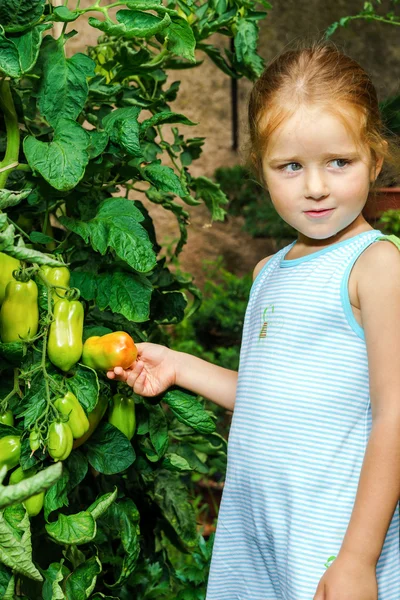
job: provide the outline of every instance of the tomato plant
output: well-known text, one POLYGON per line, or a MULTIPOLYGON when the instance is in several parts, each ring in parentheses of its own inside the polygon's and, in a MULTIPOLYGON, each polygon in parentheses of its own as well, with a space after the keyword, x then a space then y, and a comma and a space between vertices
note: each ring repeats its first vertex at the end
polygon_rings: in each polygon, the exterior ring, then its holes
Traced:
POLYGON ((166 341, 160 325, 178 323, 198 308, 201 296, 191 280, 173 273, 166 258, 158 258, 160 248, 147 206, 156 202, 177 217, 181 235, 174 252, 177 257, 187 239, 188 212, 185 207, 205 202, 213 219, 222 219, 227 199, 217 184, 205 177, 193 177, 188 167, 201 154, 204 138, 182 136, 177 126, 196 124, 169 109, 179 90, 179 82, 168 85, 167 70, 197 67, 196 49, 207 54, 227 76, 256 78, 264 65, 256 52, 258 21, 266 15, 249 0, 220 0, 188 3, 133 0, 112 3, 118 10, 114 18, 100 0, 81 9, 79 1, 56 7, 47 0, 0 1, 0 331, 0 447, 3 451, 0 490, 0 596, 50 599, 123 598, 203 598, 212 540, 207 543, 197 531, 195 510, 188 494, 187 479, 190 474, 225 468, 226 442, 216 431, 214 419, 201 400, 180 389, 169 389, 161 398, 145 399, 134 394, 130 388, 107 379, 98 341, 121 332, 134 340, 127 350, 134 353, 134 341, 166 341), (89 12, 89 24, 101 33, 97 45, 67 58, 67 42, 76 32, 72 23, 89 12), (235 52, 222 52, 207 41, 215 32, 235 38, 235 52), (48 31, 57 22, 63 25, 56 40, 48 31), (26 512, 27 500, 39 494, 39 503, 26 512), (164 130, 171 125, 173 141, 167 142, 164 130), (89 362, 81 354, 88 338, 89 362), (183 558, 190 555, 190 568, 181 568, 183 558))

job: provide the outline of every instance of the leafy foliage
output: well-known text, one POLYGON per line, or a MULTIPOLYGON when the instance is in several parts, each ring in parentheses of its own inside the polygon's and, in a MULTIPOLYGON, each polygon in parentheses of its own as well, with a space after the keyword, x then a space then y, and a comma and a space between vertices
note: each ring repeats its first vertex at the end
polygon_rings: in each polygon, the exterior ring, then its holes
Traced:
POLYGON ((279 242, 293 239, 296 235, 296 231, 280 218, 273 206, 268 194, 257 181, 253 179, 245 167, 238 165, 232 167, 221 167, 215 170, 215 179, 229 199, 229 214, 243 216, 245 220, 243 229, 254 237, 270 237, 275 239, 279 242))
POLYGON ((201 154, 204 138, 181 136, 177 125, 196 125, 168 107, 179 91, 179 81, 168 86, 167 70, 192 68, 201 64, 195 51, 205 52, 223 72, 234 78, 259 76, 263 63, 256 51, 259 21, 267 13, 242 0, 162 4, 160 0, 114 1, 115 19, 100 0, 85 8, 65 2, 57 8, 47 0, 0 0, 0 252, 22 261, 21 277, 34 279, 38 287, 39 329, 35 337, 0 344, 0 412, 12 409, 15 425, 0 425, 0 438, 12 434, 21 438, 20 466, 38 473, 17 486, 12 506, 4 505, 0 513, 0 597, 11 598, 17 593, 29 599, 170 598, 203 599, 212 544, 200 536, 186 479, 193 473, 206 475, 226 468, 226 441, 215 430, 215 416, 200 399, 175 388, 151 402, 79 363, 66 374, 49 362, 46 351, 49 329, 53 316, 52 288, 43 280, 39 266, 69 266, 75 296, 79 293, 85 309, 84 338, 123 329, 137 340, 167 341, 160 324, 176 324, 199 307, 201 295, 190 279, 172 272, 166 258, 159 258, 160 249, 148 208, 154 202, 175 214, 181 234, 173 253, 176 259, 187 239, 188 212, 185 207, 205 203, 214 219, 223 219, 228 200, 218 184, 205 177, 194 177, 188 168, 201 154), (30 520, 23 504, 25 490, 52 468, 46 441, 49 424, 59 417, 52 401, 70 389, 89 415, 118 391, 134 395, 138 427, 132 442, 105 420, 85 443, 72 451, 46 491, 43 512, 30 520), (65 46, 76 32, 67 28, 86 13, 101 37, 87 52, 67 57, 65 46), (222 52, 207 41, 214 33, 234 38, 235 51, 222 52), (54 23, 63 23, 58 40, 47 33, 54 23), (41 446, 32 454, 28 437, 34 432, 41 446), (165 127, 171 128, 173 143, 166 142, 165 127))

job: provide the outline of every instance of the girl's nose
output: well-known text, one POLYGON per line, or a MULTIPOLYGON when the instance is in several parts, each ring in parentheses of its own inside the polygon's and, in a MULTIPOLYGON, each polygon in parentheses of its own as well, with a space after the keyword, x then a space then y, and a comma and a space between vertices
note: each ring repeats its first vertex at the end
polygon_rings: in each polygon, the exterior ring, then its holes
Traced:
POLYGON ((305 188, 304 193, 306 198, 310 198, 317 199, 325 197, 329 194, 329 189, 324 177, 318 169, 312 169, 306 174, 305 181, 305 188))

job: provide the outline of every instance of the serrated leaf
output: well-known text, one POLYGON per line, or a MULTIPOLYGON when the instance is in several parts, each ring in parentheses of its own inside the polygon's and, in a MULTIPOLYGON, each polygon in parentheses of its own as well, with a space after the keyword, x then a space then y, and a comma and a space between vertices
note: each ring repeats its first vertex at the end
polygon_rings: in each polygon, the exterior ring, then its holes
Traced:
POLYGON ((140 224, 144 218, 133 202, 122 198, 110 198, 103 201, 95 218, 87 222, 81 221, 66 217, 60 217, 60 221, 69 229, 83 238, 86 243, 90 242, 94 250, 104 255, 110 247, 116 252, 117 256, 129 264, 132 268, 141 273, 149 272, 156 264, 156 259, 152 244, 144 227, 140 224))
POLYGON ((75 187, 82 178, 89 160, 88 148, 90 143, 90 138, 84 129, 77 123, 69 119, 60 118, 55 129, 53 141, 49 142, 42 142, 32 136, 27 136, 24 140, 23 144, 26 157, 31 168, 40 173, 49 184, 60 191, 67 191, 75 187))
POLYGON ((159 190, 177 195, 182 198, 188 195, 188 191, 184 189, 180 180, 172 168, 166 166, 158 163, 153 163, 142 169, 142 174, 144 178, 155 186, 159 190))
POLYGON ((45 527, 48 533, 57 543, 69 545, 74 544, 78 545, 90 542, 95 537, 97 529, 95 520, 89 511, 83 511, 76 514, 70 515, 59 514, 57 521, 51 523, 47 523, 45 527))
POLYGON ((167 403, 175 416, 181 422, 193 428, 194 430, 204 434, 214 432, 216 428, 214 422, 205 410, 196 397, 189 394, 178 389, 173 389, 165 393, 162 400, 167 403))

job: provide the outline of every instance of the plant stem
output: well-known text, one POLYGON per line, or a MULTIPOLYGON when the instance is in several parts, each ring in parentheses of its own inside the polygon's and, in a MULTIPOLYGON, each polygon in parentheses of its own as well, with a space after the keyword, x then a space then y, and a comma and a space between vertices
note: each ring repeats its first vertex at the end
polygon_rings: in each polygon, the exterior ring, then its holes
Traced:
MULTIPOLYGON (((3 159, 0 163, 0 168, 5 167, 13 163, 18 163, 20 140, 20 136, 17 116, 11 93, 10 84, 8 80, 4 79, 0 81, 0 107, 3 111, 6 128, 7 140, 7 146, 5 155, 3 159)), ((0 174, 0 189, 4 188, 10 171, 5 171, 0 174)))

